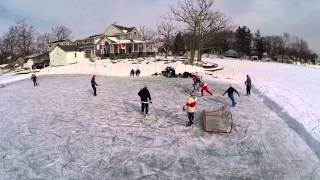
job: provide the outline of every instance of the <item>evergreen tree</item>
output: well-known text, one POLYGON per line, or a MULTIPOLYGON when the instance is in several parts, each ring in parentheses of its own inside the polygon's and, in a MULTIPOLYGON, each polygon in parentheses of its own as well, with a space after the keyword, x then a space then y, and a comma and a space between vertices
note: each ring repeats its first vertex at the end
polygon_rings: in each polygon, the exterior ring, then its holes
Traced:
POLYGON ((261 34, 259 30, 257 30, 257 32, 255 34, 254 40, 254 44, 257 54, 260 60, 261 58, 262 60, 263 54, 265 51, 265 47, 266 47, 265 43, 265 39, 261 36, 261 34))
POLYGON ((185 42, 181 32, 179 32, 176 36, 174 42, 174 46, 173 48, 174 54, 179 55, 181 53, 183 53, 184 54, 186 50, 185 47, 185 42))
POLYGON ((240 56, 244 55, 243 54, 250 56, 251 56, 251 43, 252 37, 250 29, 246 26, 242 26, 242 27, 239 26, 236 31, 236 47, 239 52, 240 52, 240 56))

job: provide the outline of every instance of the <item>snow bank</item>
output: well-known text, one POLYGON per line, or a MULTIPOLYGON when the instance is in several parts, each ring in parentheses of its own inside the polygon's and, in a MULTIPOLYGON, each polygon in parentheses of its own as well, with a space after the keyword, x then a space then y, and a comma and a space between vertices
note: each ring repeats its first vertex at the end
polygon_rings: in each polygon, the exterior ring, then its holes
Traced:
MULTIPOLYGON (((174 62, 174 57, 168 57, 168 60, 156 61, 156 58, 148 58, 144 59, 140 58, 136 59, 122 59, 111 61, 110 59, 98 60, 95 62, 86 62, 67 65, 66 66, 50 67, 43 69, 38 73, 34 73, 37 75, 68 74, 86 74, 90 75, 93 74, 110 76, 127 77, 130 75, 130 70, 132 69, 136 70, 138 67, 141 71, 140 76, 150 76, 156 73, 160 73, 168 66, 174 67, 177 73, 182 73, 186 71, 193 73, 200 72, 204 72, 203 68, 196 66, 186 65, 179 61, 174 62)), ((30 78, 31 74, 23 74, 17 75, 13 72, 0 76, 0 83, 5 84, 21 80, 30 78)))
POLYGON ((4 75, 0 76, 0 83, 2 84, 6 84, 21 80, 26 79, 31 77, 31 75, 29 74, 25 74, 15 75, 15 73, 13 72, 9 72, 11 73, 2 74, 4 75))
POLYGON ((170 66, 176 69, 176 73, 182 73, 186 71, 191 72, 204 72, 203 68, 189 65, 184 65, 181 61, 176 62, 168 61, 158 61, 157 63, 155 58, 149 58, 144 60, 142 59, 126 59, 114 61, 107 59, 103 60, 99 60, 95 62, 82 63, 65 66, 57 67, 51 67, 42 73, 45 74, 92 74, 114 76, 119 76, 126 77, 130 75, 130 70, 132 69, 136 70, 138 67, 141 71, 140 76, 150 76, 155 73, 160 73, 166 68, 164 67, 170 66), (111 63, 116 62, 118 63, 111 63))
POLYGON ((319 92, 320 84, 320 71, 318 68, 276 63, 258 62, 254 62, 246 60, 241 60, 225 58, 226 59, 212 58, 205 58, 204 61, 218 63, 219 65, 224 67, 224 70, 216 72, 215 76, 219 76, 219 80, 225 81, 223 82, 237 83, 244 88, 244 83, 247 73, 251 77, 254 87, 258 89, 263 94, 267 96, 284 108, 285 111, 306 127, 306 128, 316 139, 320 140, 320 90, 319 92))

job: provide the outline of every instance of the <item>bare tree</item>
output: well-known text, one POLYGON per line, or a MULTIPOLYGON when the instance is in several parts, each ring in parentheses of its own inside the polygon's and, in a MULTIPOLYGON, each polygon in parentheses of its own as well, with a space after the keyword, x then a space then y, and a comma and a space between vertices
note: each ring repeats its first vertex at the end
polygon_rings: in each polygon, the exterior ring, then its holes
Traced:
POLYGON ((10 26, 9 29, 9 31, 5 33, 4 34, 1 38, 0 47, 0 53, 1 63, 8 63, 8 57, 13 56, 18 52, 16 44, 17 40, 16 41, 17 37, 16 32, 14 32, 14 30, 12 26, 10 26))
POLYGON ((164 42, 165 58, 167 58, 169 51, 170 51, 173 40, 176 33, 175 31, 175 27, 170 23, 168 22, 164 22, 159 25, 158 26, 158 33, 160 40, 164 42))
POLYGON ((288 54, 287 53, 289 47, 290 41, 290 34, 285 32, 285 34, 284 32, 282 38, 284 45, 284 54, 288 54))
POLYGON ((193 63, 195 54, 195 49, 199 50, 198 51, 198 60, 201 60, 203 42, 206 38, 210 34, 224 30, 228 27, 228 21, 222 13, 211 10, 214 4, 214 0, 181 0, 179 3, 177 8, 170 8, 173 15, 174 20, 186 24, 188 29, 192 32, 193 36, 192 41, 190 61, 193 63))
POLYGON ((232 29, 232 26, 229 26, 229 21, 222 13, 218 12, 209 12, 208 16, 204 19, 203 23, 199 25, 199 30, 198 34, 199 36, 195 38, 198 40, 198 45, 197 49, 198 51, 198 55, 197 60, 200 61, 201 61, 203 45, 205 40, 210 36, 218 33, 224 31, 232 29))
POLYGON ((146 41, 155 41, 156 39, 156 33, 152 30, 148 28, 144 25, 141 25, 139 28, 139 30, 142 36, 142 39, 146 41))
POLYGON ((71 38, 71 32, 72 34, 71 30, 64 26, 60 25, 61 26, 57 26, 53 28, 52 29, 52 39, 55 41, 63 40, 66 39, 71 38))
POLYGON ((47 52, 48 45, 51 40, 50 34, 48 33, 43 33, 45 34, 40 34, 37 36, 36 47, 36 51, 41 54, 47 52))
POLYGON ((18 37, 17 34, 18 34, 17 29, 12 26, 10 26, 8 32, 4 34, 3 39, 3 46, 4 54, 6 55, 6 59, 9 56, 11 56, 18 53, 17 42, 18 37))
POLYGON ((265 37, 266 45, 266 49, 269 55, 273 58, 279 58, 277 57, 284 54, 280 53, 282 52, 284 48, 284 44, 283 40, 281 36, 267 36, 265 37))
POLYGON ((22 20, 23 21, 18 21, 15 25, 11 25, 9 28, 8 32, 6 32, 2 37, 1 54, 3 60, 4 58, 6 62, 10 62, 10 61, 15 60, 16 57, 20 56, 25 57, 30 54, 33 53, 34 41, 36 33, 33 25, 26 23, 26 21, 22 20), (9 61, 8 61, 7 61, 9 57, 11 57, 9 61))
POLYGON ((303 39, 298 37, 294 37, 296 38, 293 38, 293 42, 290 45, 291 52, 291 56, 293 57, 296 62, 299 61, 304 63, 305 62, 309 60, 310 54, 312 54, 308 46, 308 43, 303 39))
POLYGON ((17 45, 19 49, 19 55, 23 57, 25 57, 30 54, 32 53, 32 49, 33 47, 36 34, 35 27, 32 25, 27 23, 23 20, 24 21, 18 21, 16 25, 13 27, 17 33, 17 45))

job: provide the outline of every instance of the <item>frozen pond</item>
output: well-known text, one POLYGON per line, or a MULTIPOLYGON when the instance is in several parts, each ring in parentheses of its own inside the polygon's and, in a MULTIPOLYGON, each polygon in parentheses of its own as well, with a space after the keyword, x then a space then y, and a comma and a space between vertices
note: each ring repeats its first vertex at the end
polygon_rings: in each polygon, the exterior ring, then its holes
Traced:
POLYGON ((320 179, 320 166, 318 157, 302 138, 282 119, 256 96, 248 97, 243 96, 239 99, 238 106, 232 109, 235 127, 230 135, 222 135, 208 134, 201 131, 200 116, 202 110, 213 108, 217 105, 230 103, 227 99, 220 96, 229 85, 218 82, 210 82, 209 86, 214 89, 214 97, 208 97, 204 100, 200 100, 196 116, 196 124, 191 128, 185 128, 187 118, 181 107, 187 99, 187 90, 191 85, 191 79, 167 79, 160 77, 129 78, 97 76, 98 96, 93 97, 90 85, 90 76, 82 75, 54 75, 39 77, 40 87, 34 88, 30 79, 10 84, 0 90, 0 179, 153 179, 289 179, 320 179), (146 81, 149 85, 154 103, 151 106, 151 115, 149 119, 144 121, 140 113, 140 104, 137 93, 146 81))

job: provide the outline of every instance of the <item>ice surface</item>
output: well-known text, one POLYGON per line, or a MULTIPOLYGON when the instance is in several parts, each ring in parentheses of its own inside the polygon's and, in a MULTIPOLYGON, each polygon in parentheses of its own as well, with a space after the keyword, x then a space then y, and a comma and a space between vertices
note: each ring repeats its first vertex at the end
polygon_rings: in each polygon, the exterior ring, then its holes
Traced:
MULTIPOLYGON (((196 123, 191 129, 184 126, 187 121, 186 115, 182 110, 182 106, 187 99, 188 89, 191 85, 191 79, 168 79, 160 77, 147 77, 133 78, 102 76, 97 75, 98 91, 98 96, 94 98, 90 85, 90 75, 51 75, 39 77, 40 87, 34 88, 32 83, 29 79, 10 84, 0 90, 0 179, 159 179, 314 179, 318 179, 320 175, 319 159, 313 149, 269 107, 256 96, 237 98, 238 106, 232 110, 235 128, 230 135, 217 135, 204 133, 201 129, 201 115, 203 108, 209 110, 217 105, 229 104, 228 98, 220 96, 229 84, 215 80, 209 81, 209 87, 214 89, 214 97, 208 97, 200 100, 196 115, 196 123), (153 100, 150 111, 151 115, 145 122, 140 113, 140 104, 137 93, 146 81, 149 86, 153 100)), ((256 78, 253 77, 254 83, 257 84, 256 78)))

